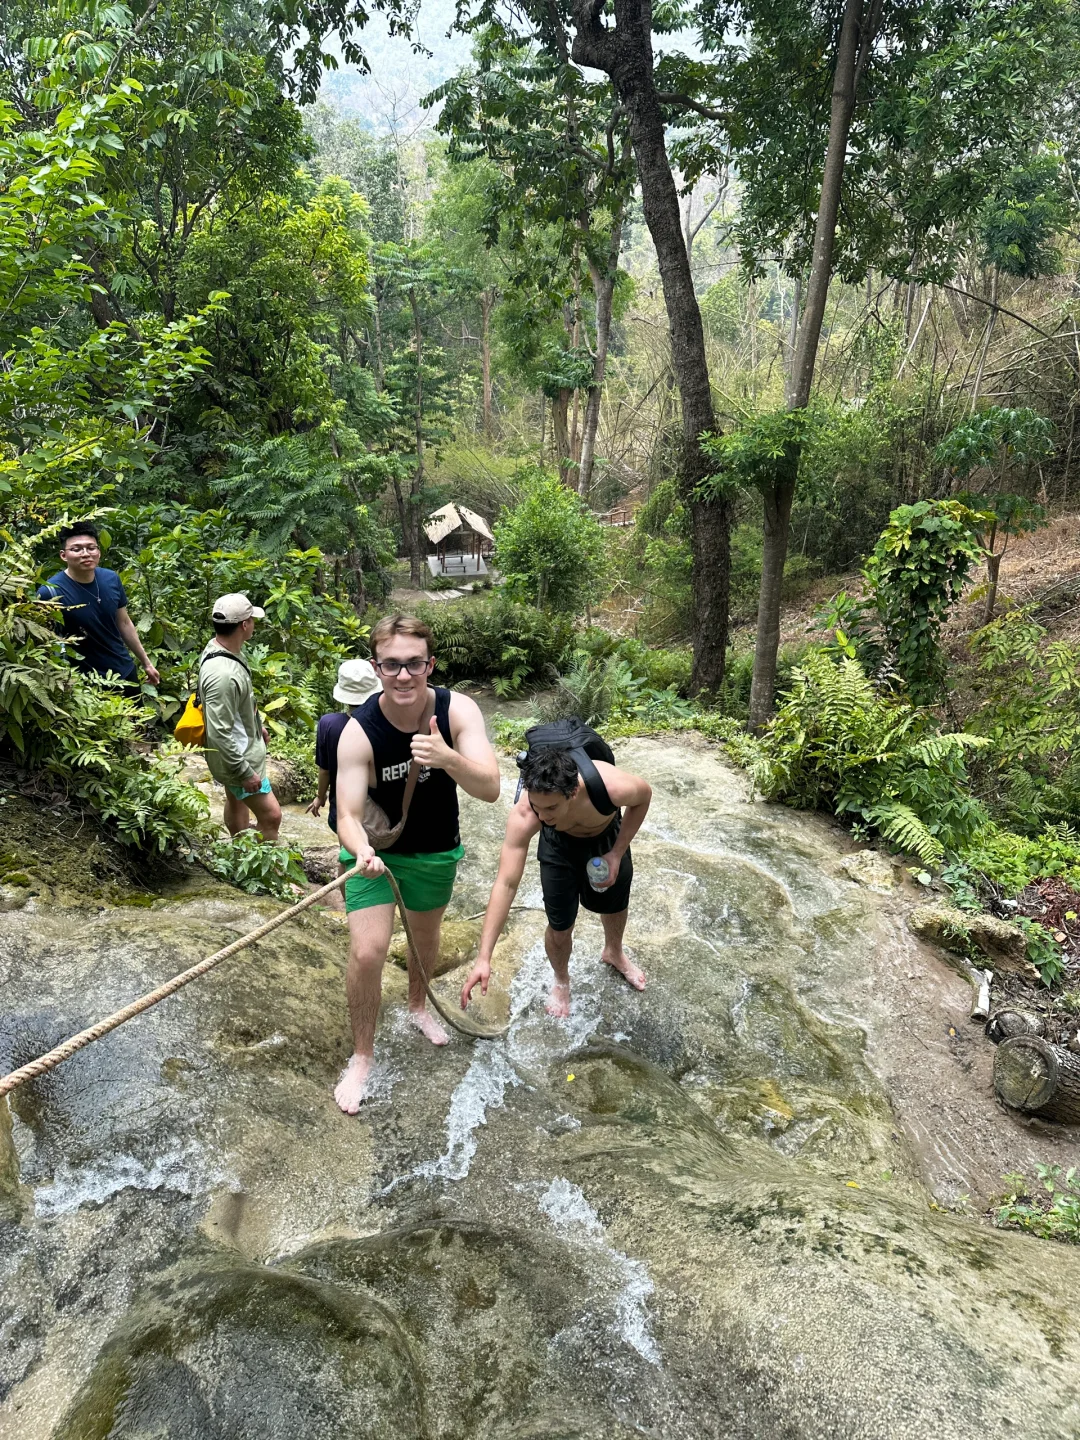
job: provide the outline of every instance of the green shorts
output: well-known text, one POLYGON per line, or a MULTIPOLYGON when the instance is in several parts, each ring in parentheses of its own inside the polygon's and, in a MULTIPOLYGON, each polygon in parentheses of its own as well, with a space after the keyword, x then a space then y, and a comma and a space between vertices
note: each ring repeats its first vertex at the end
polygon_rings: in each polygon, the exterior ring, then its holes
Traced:
MULTIPOLYGON (((445 906, 451 898, 458 863, 464 856, 464 847, 459 843, 454 849, 444 852, 409 854, 386 852, 380 855, 397 882, 407 910, 420 912, 433 910, 445 906)), ((350 913, 377 905, 394 903, 394 895, 386 877, 382 875, 375 878, 357 876, 348 881, 345 886, 346 912, 350 913)), ((355 858, 342 847, 339 856, 340 863, 351 867, 355 858)))

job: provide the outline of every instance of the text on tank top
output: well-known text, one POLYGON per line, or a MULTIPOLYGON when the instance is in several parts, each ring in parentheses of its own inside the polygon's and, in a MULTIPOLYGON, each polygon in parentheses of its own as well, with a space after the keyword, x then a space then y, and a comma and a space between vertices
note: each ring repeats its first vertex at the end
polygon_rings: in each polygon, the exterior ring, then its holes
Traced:
MULTIPOLYGON (((457 784, 445 770, 424 767, 419 773, 404 830, 388 853, 438 853, 454 849, 460 842, 457 784)), ((398 730, 382 713, 379 693, 351 711, 367 736, 373 752, 373 773, 368 786, 368 794, 383 809, 392 827, 400 820, 407 777, 412 758, 411 747, 412 733, 398 730)), ((453 748, 449 717, 451 690, 435 686, 435 716, 443 740, 453 748)))

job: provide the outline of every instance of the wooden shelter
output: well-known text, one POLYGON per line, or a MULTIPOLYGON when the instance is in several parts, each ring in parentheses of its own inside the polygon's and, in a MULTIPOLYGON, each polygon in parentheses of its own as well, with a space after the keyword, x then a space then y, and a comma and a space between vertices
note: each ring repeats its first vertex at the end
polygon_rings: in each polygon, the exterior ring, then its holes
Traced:
POLYGON ((477 577, 488 574, 484 556, 489 556, 494 543, 494 537, 486 521, 475 512, 462 505, 451 502, 432 514, 423 527, 434 550, 426 557, 432 576, 447 575, 466 577, 477 577))

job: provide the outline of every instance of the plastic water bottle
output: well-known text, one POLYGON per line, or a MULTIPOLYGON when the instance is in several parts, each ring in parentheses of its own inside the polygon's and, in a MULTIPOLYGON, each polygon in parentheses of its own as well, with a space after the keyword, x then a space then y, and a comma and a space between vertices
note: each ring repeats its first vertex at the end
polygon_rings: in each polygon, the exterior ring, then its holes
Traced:
POLYGON ((588 880, 593 889, 598 889, 605 885, 610 875, 610 867, 606 859, 599 857, 593 857, 588 861, 587 870, 588 880))

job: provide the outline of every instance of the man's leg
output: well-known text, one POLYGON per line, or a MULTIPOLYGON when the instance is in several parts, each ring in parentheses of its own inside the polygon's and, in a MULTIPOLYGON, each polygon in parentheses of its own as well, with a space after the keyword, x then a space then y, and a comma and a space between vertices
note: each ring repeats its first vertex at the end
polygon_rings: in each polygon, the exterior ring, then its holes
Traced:
POLYGON ((605 943, 601 958, 625 978, 630 985, 639 990, 644 990, 646 982, 644 972, 625 956, 622 942, 628 915, 628 909, 624 909, 614 914, 605 914, 601 916, 605 938, 605 943))
MULTIPOLYGON (((429 978, 433 975, 438 957, 441 925, 446 905, 431 910, 421 911, 406 910, 421 965, 429 978)), ((446 1045, 449 1037, 437 1019, 426 1010, 426 991, 423 978, 410 957, 408 1009, 410 1022, 435 1045, 446 1045)))
POLYGON ((223 821, 230 835, 234 836, 250 827, 250 813, 246 804, 241 800, 232 795, 230 791, 226 789, 223 811, 223 821))
POLYGON ((555 976, 546 1006, 547 1013, 559 1018, 567 1018, 570 1013, 570 992, 569 965, 573 941, 573 925, 569 929, 555 930, 549 922, 545 934, 545 948, 555 976))
POLYGON ((348 1004, 353 1037, 354 1052, 335 1090, 335 1100, 345 1113, 354 1114, 365 1097, 369 1075, 372 1067, 376 1024, 380 1006, 382 973, 393 929, 394 905, 390 903, 372 906, 349 913, 350 949, 346 983, 348 1004))
POLYGON ((247 796, 243 804, 252 811, 256 819, 258 830, 263 841, 271 844, 277 842, 282 816, 280 805, 272 791, 267 793, 257 793, 247 796))

